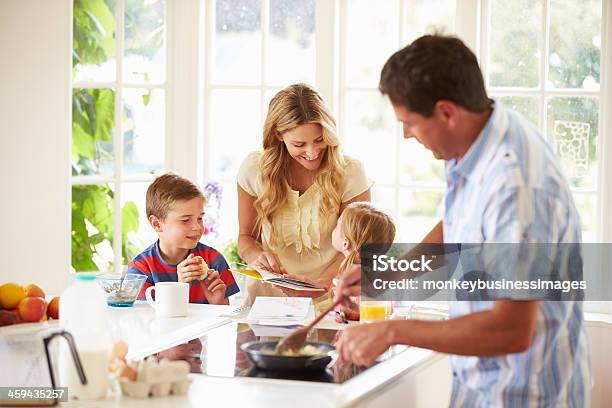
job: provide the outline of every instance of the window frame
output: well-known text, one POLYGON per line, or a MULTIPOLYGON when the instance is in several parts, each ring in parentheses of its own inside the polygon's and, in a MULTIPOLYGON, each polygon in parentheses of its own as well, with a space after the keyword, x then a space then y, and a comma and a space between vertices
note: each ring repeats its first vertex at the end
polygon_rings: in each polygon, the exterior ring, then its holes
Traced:
MULTIPOLYGON (((488 92, 499 90, 507 95, 537 96, 539 109, 539 129, 545 134, 546 98, 550 96, 597 96, 599 103, 599 123, 597 147, 598 155, 598 182, 594 192, 597 196, 597 224, 599 225, 596 236, 596 242, 612 243, 612 214, 609 210, 612 206, 612 46, 612 2, 602 0, 600 75, 600 91, 566 90, 554 90, 546 89, 546 81, 548 73, 549 27, 548 11, 550 7, 550 0, 543 0, 542 27, 544 27, 544 39, 539 62, 541 79, 539 87, 533 90, 517 90, 510 88, 489 88, 488 83, 488 40, 490 0, 465 0, 461 13, 457 12, 457 33, 459 37, 466 39, 466 43, 475 51, 483 72, 488 92), (463 24, 458 21, 462 18, 466 21, 477 21, 479 24, 463 24)), ((612 302, 586 302, 585 309, 590 312, 612 313, 612 302)), ((585 191, 585 190, 572 188, 572 193, 585 191)))
POLYGON ((598 227, 596 235, 596 242, 612 242, 612 214, 605 210, 612 207, 612 190, 609 186, 612 181, 612 140, 612 121, 610 117, 612 113, 612 99, 610 95, 612 91, 612 58, 611 41, 606 39, 610 37, 612 25, 612 6, 609 1, 602 0, 601 54, 600 63, 600 87, 599 91, 564 89, 547 89, 548 67, 549 35, 550 22, 548 16, 550 5, 550 0, 543 0, 542 25, 544 29, 543 42, 539 60, 541 81, 537 88, 527 89, 504 87, 491 87, 488 83, 488 69, 489 47, 488 40, 490 0, 470 0, 472 14, 480 21, 476 30, 466 25, 464 36, 473 40, 469 45, 475 50, 482 69, 488 93, 506 96, 524 96, 537 97, 538 105, 539 130, 544 134, 546 133, 546 99, 551 96, 572 97, 596 97, 599 105, 599 122, 597 148, 598 154, 598 182, 595 188, 571 188, 572 193, 583 193, 596 195, 597 209, 597 221, 598 227))
MULTIPOLYGON (((122 82, 124 0, 117 0, 117 61, 115 82, 97 82, 71 81, 72 88, 95 88, 108 87, 115 90, 115 119, 122 117, 122 88, 164 88, 166 95, 165 157, 164 170, 173 170, 201 184, 210 177, 210 159, 209 144, 211 128, 210 121, 210 96, 213 89, 231 88, 224 86, 211 86, 211 55, 213 32, 214 0, 166 0, 166 81, 160 85, 122 82)), ((341 136, 346 125, 344 112, 346 90, 360 90, 347 86, 342 63, 345 59, 347 0, 315 0, 315 32, 316 62, 315 85, 324 97, 338 120, 338 129, 341 136)), ((612 58, 612 41, 606 39, 612 38, 612 2, 602 0, 601 72, 599 98, 598 187, 598 213, 600 227, 597 232, 599 242, 612 242, 612 192, 612 58)), ((82 185, 109 184, 115 187, 113 260, 116 272, 121 272, 121 255, 121 190, 131 183, 152 181, 155 175, 127 176, 122 175, 123 159, 123 132, 121 120, 115 120, 113 146, 115 174, 111 177, 95 176, 70 176, 71 186, 82 185)), ((474 50, 486 76, 488 0, 463 0, 457 3, 454 32, 474 50)), ((443 191, 444 184, 400 183, 398 164, 393 183, 375 185, 394 190, 394 217, 398 216, 401 193, 407 189, 443 191)), ((260 89, 262 123, 266 108, 263 104, 266 90, 275 88, 263 84, 263 70, 259 86, 238 88, 260 89)), ((396 0, 402 5, 398 17, 400 26, 398 44, 402 44, 402 26, 407 8, 407 0, 396 0)), ((262 18, 263 55, 267 33, 267 15, 264 11, 262 18)), ((612 312, 612 308, 607 305, 595 308, 599 311, 612 312)), ((400 136, 396 140, 396 153, 399 165, 400 136)), ((262 12, 269 6, 269 0, 262 0, 262 12)), ((544 107, 540 99, 540 116, 542 119, 544 107)), ((397 124, 396 134, 401 135, 401 126, 397 124)), ((235 182, 235 178, 217 181, 235 182)), ((267 62, 262 57, 262 67, 267 62)))
MULTIPOLYGON (((174 31, 170 25, 168 17, 173 0, 166 0, 166 17, 165 36, 166 58, 166 80, 162 82, 143 83, 126 81, 123 80, 124 41, 124 24, 125 0, 116 0, 115 19, 116 26, 115 37, 116 44, 115 57, 115 81, 77 81, 71 75, 71 92, 75 89, 113 89, 115 93, 114 105, 114 128, 112 136, 114 163, 112 176, 95 175, 75 176, 70 169, 70 187, 88 185, 109 185, 113 190, 113 271, 108 272, 122 273, 124 267, 122 257, 122 190, 131 183, 146 182, 152 182, 157 175, 151 174, 124 175, 123 168, 123 146, 124 142, 123 131, 123 89, 160 89, 165 91, 165 119, 164 139, 165 153, 163 171, 168 168, 171 139, 169 130, 173 122, 169 118, 169 95, 171 91, 169 76, 171 66, 169 34, 174 31)), ((69 201, 72 203, 72 193, 69 201)))
MULTIPOLYGON (((393 196, 392 215, 393 219, 399 223, 402 197, 412 192, 427 192, 444 193, 445 184, 441 182, 421 182, 417 181, 401 182, 401 147, 403 131, 401 123, 396 121, 394 128, 395 140, 395 173, 391 182, 382 183, 378 182, 372 186, 372 193, 377 189, 392 191, 393 196)), ((337 91, 337 109, 335 113, 338 124, 338 132, 341 139, 347 126, 346 121, 346 95, 351 92, 379 92, 377 87, 351 86, 347 83, 345 72, 346 64, 345 54, 347 37, 347 18, 348 0, 339 0, 339 27, 340 35, 339 52, 337 64, 339 73, 336 87, 337 91)), ((410 0, 395 0, 399 12, 397 16, 398 29, 396 46, 398 50, 406 44, 405 22, 410 11, 410 0)))

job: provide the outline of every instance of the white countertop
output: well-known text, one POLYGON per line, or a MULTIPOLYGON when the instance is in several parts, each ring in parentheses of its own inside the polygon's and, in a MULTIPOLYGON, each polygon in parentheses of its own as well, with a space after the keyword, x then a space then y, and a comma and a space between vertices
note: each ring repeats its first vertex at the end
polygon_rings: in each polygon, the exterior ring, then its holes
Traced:
MULTIPOLYGON (((201 374, 189 374, 193 381, 187 395, 182 397, 152 398, 141 400, 117 396, 101 401, 72 401, 62 405, 69 407, 145 407, 149 408, 171 406, 175 408, 200 406, 211 404, 223 406, 258 407, 290 406, 295 407, 341 407, 350 405, 383 386, 395 380, 432 357, 435 353, 425 349, 410 348, 400 354, 371 368, 341 384, 240 377, 225 378, 209 376, 201 374)), ((110 308, 110 320, 113 337, 125 339, 129 346, 129 359, 137 359, 198 337, 212 330, 224 330, 222 326, 229 325, 232 319, 220 316, 234 310, 236 306, 200 305, 191 303, 187 317, 159 319, 155 317, 153 309, 144 302, 137 302, 133 308, 110 308)), ((341 328, 345 326, 333 322, 333 318, 328 318, 321 323, 323 327, 341 328)))
MULTIPOLYGON (((241 377, 233 378, 214 377, 198 374, 190 374, 193 381, 186 396, 161 398, 135 399, 123 397, 115 397, 100 401, 72 401, 61 405, 68 407, 133 408, 148 408, 165 407, 180 408, 201 407, 205 405, 228 407, 258 407, 265 408, 290 406, 294 408, 337 407, 360 406, 361 399, 372 394, 427 361, 434 353, 426 349, 411 348, 405 352, 377 366, 342 384, 331 384, 241 377)), ((402 400, 393 401, 400 405, 402 400)))
POLYGON ((152 354, 198 337, 213 329, 229 323, 231 319, 220 316, 229 313, 236 307, 219 305, 190 304, 187 317, 163 318, 156 318, 153 308, 143 301, 136 301, 133 307, 127 308, 108 307, 112 337, 116 339, 122 339, 128 343, 128 360, 138 360, 152 354))

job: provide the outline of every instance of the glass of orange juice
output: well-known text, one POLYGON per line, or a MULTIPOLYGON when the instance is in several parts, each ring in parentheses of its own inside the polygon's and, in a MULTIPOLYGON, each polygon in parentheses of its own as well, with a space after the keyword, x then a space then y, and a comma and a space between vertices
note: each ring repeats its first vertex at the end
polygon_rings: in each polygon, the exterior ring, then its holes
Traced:
POLYGON ((360 322, 371 322, 385 320, 391 315, 391 306, 390 302, 384 301, 360 301, 360 322))

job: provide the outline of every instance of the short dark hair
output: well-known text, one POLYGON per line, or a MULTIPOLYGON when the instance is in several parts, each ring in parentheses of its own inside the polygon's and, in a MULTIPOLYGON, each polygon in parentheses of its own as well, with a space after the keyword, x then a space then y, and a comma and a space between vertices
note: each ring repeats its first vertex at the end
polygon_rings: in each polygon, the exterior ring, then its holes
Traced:
POLYGON ((393 103, 403 105, 409 110, 420 114, 426 117, 431 117, 436 103, 440 100, 449 100, 473 112, 483 112, 489 104, 482 75, 476 57, 468 47, 459 39, 455 37, 436 35, 427 35, 419 38, 409 45, 393 54, 385 64, 382 70, 379 85, 379 89, 383 95, 388 95, 393 103))
POLYGON ((170 172, 157 177, 147 189, 146 198, 146 211, 147 217, 154 215, 164 221, 173 204, 178 201, 186 201, 197 197, 203 198, 206 203, 205 197, 197 185, 193 183, 189 180, 178 175, 170 172))

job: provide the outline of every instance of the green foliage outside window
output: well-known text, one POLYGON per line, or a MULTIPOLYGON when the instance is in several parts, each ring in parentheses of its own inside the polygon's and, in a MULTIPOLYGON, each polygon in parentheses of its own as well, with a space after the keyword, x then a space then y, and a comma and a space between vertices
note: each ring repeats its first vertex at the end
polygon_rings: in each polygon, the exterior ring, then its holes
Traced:
MULTIPOLYGON (((72 176, 95 175, 100 174, 101 162, 112 162, 112 137, 114 129, 115 93, 113 89, 102 88, 98 89, 74 89, 72 103, 72 176)), ((85 271, 105 269, 113 270, 112 256, 105 268, 94 262, 101 258, 99 245, 107 242, 111 248, 113 244, 113 229, 114 193, 109 185, 74 185, 72 191, 72 267, 77 271, 85 271)), ((99 65, 111 58, 115 57, 116 49, 114 34, 116 28, 114 4, 112 1, 94 0, 74 0, 73 39, 73 75, 79 64, 88 65, 99 65)), ((122 209, 122 256, 124 262, 138 253, 139 248, 129 238, 128 233, 138 231, 138 210, 134 202, 127 202, 122 209)))

